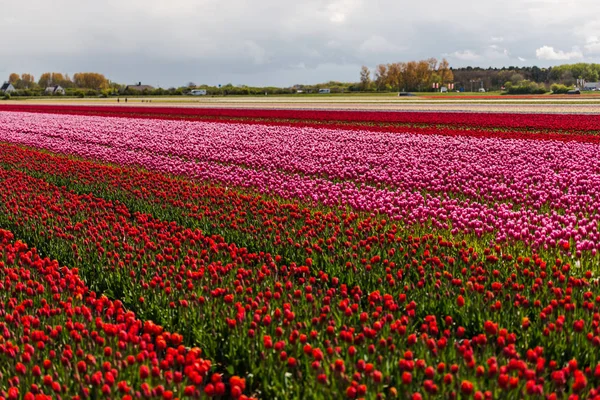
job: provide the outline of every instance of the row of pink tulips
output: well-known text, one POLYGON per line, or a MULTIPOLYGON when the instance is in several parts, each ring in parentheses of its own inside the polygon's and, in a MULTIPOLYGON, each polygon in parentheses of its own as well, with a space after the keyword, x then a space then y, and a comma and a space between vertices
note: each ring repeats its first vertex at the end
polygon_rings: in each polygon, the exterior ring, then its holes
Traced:
POLYGON ((333 205, 350 206, 362 211, 382 212, 410 225, 429 224, 456 234, 488 235, 498 242, 522 242, 535 248, 561 248, 594 254, 600 245, 598 202, 600 187, 600 148, 594 144, 508 139, 436 136, 291 127, 278 127, 244 124, 109 118, 17 113, 0 113, 0 140, 122 164, 134 164, 171 173, 243 187, 288 198, 292 197, 333 205))

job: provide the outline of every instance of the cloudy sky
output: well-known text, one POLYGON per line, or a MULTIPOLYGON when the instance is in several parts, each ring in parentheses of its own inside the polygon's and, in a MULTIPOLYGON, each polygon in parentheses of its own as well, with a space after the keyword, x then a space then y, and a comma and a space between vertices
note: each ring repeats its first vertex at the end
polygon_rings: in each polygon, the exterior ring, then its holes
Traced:
POLYGON ((0 60, 0 79, 6 79, 10 72, 30 72, 37 78, 44 71, 68 72, 91 71, 104 73, 109 79, 123 83, 141 82, 161 87, 178 86, 188 83, 270 85, 287 86, 297 83, 315 83, 331 80, 358 81, 360 66, 433 57, 446 57, 452 66, 488 66, 531 65, 546 66, 579 61, 600 62, 600 2, 592 0, 482 0, 475 2, 464 0, 445 1, 369 0, 155 0, 0 0, 0 37, 4 38, 0 60))

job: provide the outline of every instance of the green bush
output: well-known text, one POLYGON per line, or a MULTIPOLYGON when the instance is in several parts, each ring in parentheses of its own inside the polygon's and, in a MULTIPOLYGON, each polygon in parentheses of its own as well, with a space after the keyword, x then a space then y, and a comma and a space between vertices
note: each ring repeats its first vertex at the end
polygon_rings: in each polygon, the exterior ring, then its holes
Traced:
POLYGON ((515 85, 511 82, 505 82, 506 94, 514 94, 518 95, 523 94, 545 94, 547 91, 546 87, 542 84, 538 84, 534 82, 526 80, 524 80, 515 85))
POLYGON ((568 91, 573 89, 573 87, 568 86, 561 84, 553 84, 551 87, 552 94, 566 94, 568 91))

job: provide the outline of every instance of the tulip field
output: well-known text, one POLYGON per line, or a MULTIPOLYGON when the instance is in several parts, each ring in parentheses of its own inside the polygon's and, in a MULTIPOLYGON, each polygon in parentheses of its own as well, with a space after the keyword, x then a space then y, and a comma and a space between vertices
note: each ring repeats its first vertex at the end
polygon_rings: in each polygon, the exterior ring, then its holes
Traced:
POLYGON ((437 399, 573 399, 600 397, 600 116, 568 114, 504 114, 211 109, 159 107, 50 106, 0 105, 0 399, 159 399, 210 398, 231 399, 437 399))

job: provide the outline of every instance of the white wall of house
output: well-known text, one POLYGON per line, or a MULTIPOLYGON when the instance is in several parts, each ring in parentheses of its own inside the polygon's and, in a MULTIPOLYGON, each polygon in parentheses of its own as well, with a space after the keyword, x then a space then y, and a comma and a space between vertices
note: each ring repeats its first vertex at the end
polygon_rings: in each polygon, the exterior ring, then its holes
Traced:
MULTIPOLYGON (((9 84, 7 88, 0 91, 4 93, 12 93, 16 91, 16 90, 12 84, 9 84)), ((1 84, 0 87, 2 86, 1 84)))

